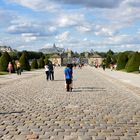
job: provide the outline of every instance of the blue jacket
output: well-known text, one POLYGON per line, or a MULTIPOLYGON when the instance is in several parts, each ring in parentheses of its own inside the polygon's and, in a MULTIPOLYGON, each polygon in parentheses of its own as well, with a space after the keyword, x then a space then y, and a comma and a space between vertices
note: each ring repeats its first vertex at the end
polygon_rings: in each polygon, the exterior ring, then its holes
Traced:
POLYGON ((65 68, 64 72, 65 74, 65 78, 67 79, 71 79, 72 77, 72 70, 69 68, 65 68))

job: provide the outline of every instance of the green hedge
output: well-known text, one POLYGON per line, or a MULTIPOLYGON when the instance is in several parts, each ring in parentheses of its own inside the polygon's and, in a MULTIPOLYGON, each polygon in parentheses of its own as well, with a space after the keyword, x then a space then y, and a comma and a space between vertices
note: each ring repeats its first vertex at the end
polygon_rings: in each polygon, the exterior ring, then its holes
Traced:
POLYGON ((125 53, 120 53, 118 57, 117 66, 117 70, 121 70, 126 68, 125 67, 128 61, 128 55, 125 53))
POLYGON ((125 68, 127 72, 139 71, 137 70, 139 70, 140 62, 140 53, 136 52, 131 56, 131 57, 128 62, 125 68))
POLYGON ((22 53, 21 57, 20 57, 19 61, 23 70, 25 70, 30 71, 30 67, 31 68, 29 64, 29 61, 28 61, 26 53, 22 53))
POLYGON ((8 63, 12 61, 10 55, 6 52, 4 52, 0 58, 0 71, 7 71, 8 63))
POLYGON ((31 64, 31 69, 38 69, 38 64, 36 59, 34 59, 31 64))

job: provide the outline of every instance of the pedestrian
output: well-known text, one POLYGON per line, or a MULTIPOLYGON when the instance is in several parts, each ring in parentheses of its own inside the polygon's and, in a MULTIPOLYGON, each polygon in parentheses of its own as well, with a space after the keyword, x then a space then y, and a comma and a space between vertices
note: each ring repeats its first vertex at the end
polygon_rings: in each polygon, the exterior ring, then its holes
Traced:
POLYGON ((102 65, 104 72, 106 67, 104 61, 102 65))
POLYGON ((53 62, 49 62, 48 67, 49 68, 50 80, 54 80, 54 67, 52 63, 53 62))
POLYGON ((49 67, 47 63, 45 66, 46 79, 48 81, 50 76, 49 69, 49 67))
POLYGON ((17 75, 21 75, 21 65, 19 61, 16 63, 17 75))
POLYGON ((9 74, 11 74, 13 70, 13 66, 11 62, 9 62, 8 66, 7 70, 8 68, 9 74))
POLYGON ((67 64, 65 70, 64 71, 66 83, 66 88, 67 92, 72 91, 71 87, 70 86, 70 85, 72 81, 72 70, 70 68, 70 64, 67 64))
POLYGON ((70 64, 71 74, 71 81, 70 88, 72 92, 73 86, 73 64, 70 64))

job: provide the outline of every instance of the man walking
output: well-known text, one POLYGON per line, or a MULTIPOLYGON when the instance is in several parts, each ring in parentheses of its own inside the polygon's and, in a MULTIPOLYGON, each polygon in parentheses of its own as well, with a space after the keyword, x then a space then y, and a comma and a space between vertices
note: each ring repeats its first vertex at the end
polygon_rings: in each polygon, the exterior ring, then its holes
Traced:
POLYGON ((50 80, 54 80, 54 68, 52 62, 50 62, 48 66, 49 70, 50 78, 50 80))

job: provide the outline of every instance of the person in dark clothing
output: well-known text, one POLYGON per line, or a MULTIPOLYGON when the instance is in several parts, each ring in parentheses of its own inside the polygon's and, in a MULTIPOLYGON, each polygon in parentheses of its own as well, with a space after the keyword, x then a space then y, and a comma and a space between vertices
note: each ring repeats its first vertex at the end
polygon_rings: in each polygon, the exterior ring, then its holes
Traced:
POLYGON ((70 85, 72 81, 72 70, 70 68, 70 64, 67 64, 65 70, 64 71, 66 83, 66 87, 67 91, 71 91, 72 90, 70 86, 70 85))
POLYGON ((54 80, 54 67, 52 63, 50 62, 48 66, 49 70, 50 78, 50 80, 54 80))
POLYGON ((103 61, 102 67, 105 72, 105 70, 106 66, 104 62, 103 61))
POLYGON ((20 62, 17 62, 16 66, 17 70, 17 75, 21 75, 21 66, 20 62))
POLYGON ((73 86, 73 64, 70 64, 71 74, 71 80, 70 89, 72 92, 73 86))

